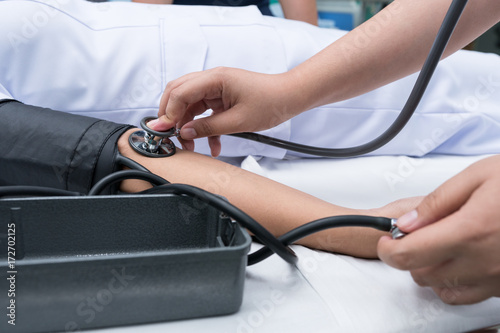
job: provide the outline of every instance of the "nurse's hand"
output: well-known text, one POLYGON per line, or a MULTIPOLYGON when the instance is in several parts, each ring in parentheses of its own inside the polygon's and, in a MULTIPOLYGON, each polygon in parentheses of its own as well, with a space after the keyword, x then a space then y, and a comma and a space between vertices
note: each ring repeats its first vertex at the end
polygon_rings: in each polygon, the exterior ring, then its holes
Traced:
POLYGON ((379 257, 388 264, 399 269, 410 271, 416 283, 422 286, 430 286, 445 303, 454 304, 466 304, 475 303, 491 297, 500 296, 500 155, 479 161, 448 181, 424 199, 415 211, 410 212, 399 219, 398 223, 403 231, 411 233, 399 240, 392 240, 386 236, 380 239, 378 246, 379 257))
POLYGON ((272 75, 255 73, 239 69, 221 67, 209 70, 189 74, 168 83, 161 100, 158 114, 160 118, 158 122, 150 122, 148 126, 158 131, 163 131, 175 126, 181 129, 181 142, 184 148, 190 150, 194 149, 193 138, 208 137, 211 150, 213 156, 218 156, 221 149, 219 135, 240 132, 265 130, 275 126, 291 118, 298 113, 300 108, 297 93, 292 86, 297 82, 290 77, 294 74, 287 73, 272 75), (202 114, 208 109, 214 110, 212 116, 194 120, 195 116, 202 114))

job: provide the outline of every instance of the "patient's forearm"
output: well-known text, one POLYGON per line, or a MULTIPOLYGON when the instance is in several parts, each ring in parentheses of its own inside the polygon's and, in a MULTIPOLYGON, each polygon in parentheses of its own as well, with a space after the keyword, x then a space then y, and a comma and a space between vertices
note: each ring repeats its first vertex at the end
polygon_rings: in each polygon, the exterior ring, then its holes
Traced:
MULTIPOLYGON (((275 235, 280 235, 298 226, 310 221, 328 216, 339 215, 392 213, 388 210, 367 212, 340 207, 326 202, 302 192, 207 156, 180 150, 174 156, 163 158, 149 158, 138 154, 130 148, 127 139, 132 130, 123 134, 118 142, 119 150, 123 155, 132 159, 147 167, 150 171, 163 177, 173 183, 183 183, 193 185, 223 196, 255 219, 275 235)), ((360 228, 345 228, 327 231, 307 238, 298 243, 311 247, 363 257, 376 257, 376 242, 383 233, 375 230, 360 228)), ((150 186, 144 182, 130 180, 122 183, 122 190, 132 192, 142 190, 150 186)))

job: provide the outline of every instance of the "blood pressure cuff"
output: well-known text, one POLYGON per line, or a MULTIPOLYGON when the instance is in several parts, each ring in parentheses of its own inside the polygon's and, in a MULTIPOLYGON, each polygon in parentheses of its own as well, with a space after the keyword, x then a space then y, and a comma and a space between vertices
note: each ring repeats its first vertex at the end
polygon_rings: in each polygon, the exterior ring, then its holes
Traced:
POLYGON ((14 100, 2 100, 0 104, 0 185, 20 185, 41 186, 62 189, 86 194, 94 184, 105 176, 117 170, 118 166, 116 162, 117 150, 117 140, 124 132, 132 126, 56 111, 50 109, 26 105, 14 100))

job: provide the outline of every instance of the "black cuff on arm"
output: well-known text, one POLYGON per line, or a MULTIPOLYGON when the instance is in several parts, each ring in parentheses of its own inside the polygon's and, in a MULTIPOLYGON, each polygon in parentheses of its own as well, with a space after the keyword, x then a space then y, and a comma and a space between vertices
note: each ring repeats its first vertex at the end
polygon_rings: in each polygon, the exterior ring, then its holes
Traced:
POLYGON ((133 126, 120 124, 94 118, 86 117, 23 104, 17 101, 9 100, 0 101, 0 185, 25 185, 50 187, 83 193, 88 193, 93 184, 105 176, 117 170, 116 160, 117 150, 116 143, 121 134, 133 126))

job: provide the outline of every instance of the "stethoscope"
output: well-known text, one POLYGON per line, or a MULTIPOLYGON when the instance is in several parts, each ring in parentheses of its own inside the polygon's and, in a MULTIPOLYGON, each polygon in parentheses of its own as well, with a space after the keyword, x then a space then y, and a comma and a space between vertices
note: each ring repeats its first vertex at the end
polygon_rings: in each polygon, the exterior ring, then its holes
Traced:
MULTIPOLYGON (((231 134, 229 135, 250 140, 284 149, 306 154, 332 158, 347 158, 362 155, 373 151, 381 147, 393 139, 406 125, 414 113, 423 95, 461 15, 468 1, 464 0, 453 0, 445 17, 430 51, 407 101, 399 115, 389 128, 376 138, 371 141, 361 145, 353 147, 336 149, 315 147, 295 143, 255 133, 248 132, 231 134)), ((164 132, 153 131, 147 126, 147 122, 155 118, 149 116, 141 121, 142 130, 132 134, 129 141, 131 145, 137 152, 150 157, 168 157, 175 153, 175 147, 168 137, 179 136, 179 129, 173 128, 164 132)))
MULTIPOLYGON (((464 0, 453 0, 440 28, 427 58, 407 101, 399 115, 387 130, 370 142, 355 147, 336 149, 314 147, 290 142, 254 133, 238 133, 230 135, 301 153, 332 158, 346 158, 362 155, 373 151, 381 147, 393 139, 405 126, 415 111, 424 93, 463 11, 468 1, 464 0)), ((208 202, 237 220, 261 239, 267 246, 253 254, 249 255, 249 264, 253 264, 266 258, 274 252, 290 263, 296 263, 296 257, 288 245, 301 238, 318 231, 330 228, 349 226, 369 227, 392 233, 393 240, 404 237, 405 233, 398 229, 395 219, 367 216, 335 216, 314 221, 297 228, 276 239, 265 230, 261 230, 251 218, 214 195, 184 185, 174 184, 169 184, 168 191, 202 197, 208 202)), ((176 148, 170 138, 175 136, 179 137, 180 129, 172 128, 164 132, 153 131, 146 124, 156 117, 146 117, 141 120, 140 124, 143 130, 136 131, 129 136, 129 143, 134 150, 143 155, 150 157, 167 157, 175 154, 176 148)), ((150 178, 145 172, 145 168, 140 165, 136 166, 129 163, 130 168, 139 170, 122 171, 121 173, 139 173, 135 176, 142 177, 146 180, 150 178)), ((166 190, 160 186, 151 190, 155 193, 166 190)), ((121 179, 127 176, 118 174, 109 176, 121 179)), ((160 180, 151 179, 150 181, 156 181, 161 184, 160 180)))

